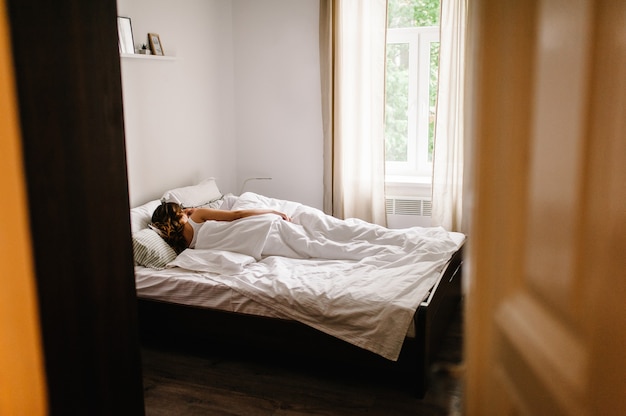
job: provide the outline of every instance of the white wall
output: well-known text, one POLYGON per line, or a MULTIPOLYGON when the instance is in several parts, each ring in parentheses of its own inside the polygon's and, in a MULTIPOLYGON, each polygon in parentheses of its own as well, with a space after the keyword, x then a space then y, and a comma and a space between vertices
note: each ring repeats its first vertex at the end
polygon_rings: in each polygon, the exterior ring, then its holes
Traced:
POLYGON ((322 209, 323 189, 323 138, 321 112, 321 98, 319 52, 319 0, 233 0, 233 14, 236 124, 238 179, 240 183, 248 177, 273 177, 272 181, 249 182, 246 189, 283 199, 295 200, 322 209))
POLYGON ((118 0, 118 14, 131 17, 136 45, 143 42, 148 32, 159 33, 166 55, 177 56, 175 61, 163 61, 122 58, 122 70, 130 198, 133 206, 161 196, 164 190, 197 182, 205 177, 215 176, 226 190, 234 189, 235 140, 233 126, 233 82, 230 2, 226 0, 182 0, 175 2, 163 0, 118 0))
POLYGON ((322 207, 322 136, 320 100, 318 42, 319 0, 182 0, 175 2, 160 0, 118 0, 118 15, 131 17, 136 44, 143 42, 148 31, 159 33, 166 55, 176 55, 175 61, 164 61, 121 58, 125 116, 129 183, 131 207, 160 197, 164 190, 197 182, 205 177, 215 176, 222 191, 237 193, 247 177, 268 176, 274 180, 266 182, 249 182, 245 189, 281 198, 295 200, 317 207, 322 207))

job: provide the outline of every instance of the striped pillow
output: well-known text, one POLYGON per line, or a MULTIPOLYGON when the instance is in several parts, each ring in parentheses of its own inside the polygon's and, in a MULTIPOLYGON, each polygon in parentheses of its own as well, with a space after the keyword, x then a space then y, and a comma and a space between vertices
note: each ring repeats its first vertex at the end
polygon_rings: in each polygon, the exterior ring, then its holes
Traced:
POLYGON ((164 269, 167 264, 175 259, 177 255, 173 248, 166 243, 154 230, 147 228, 139 231, 133 234, 133 251, 134 259, 136 264, 155 269, 164 269))

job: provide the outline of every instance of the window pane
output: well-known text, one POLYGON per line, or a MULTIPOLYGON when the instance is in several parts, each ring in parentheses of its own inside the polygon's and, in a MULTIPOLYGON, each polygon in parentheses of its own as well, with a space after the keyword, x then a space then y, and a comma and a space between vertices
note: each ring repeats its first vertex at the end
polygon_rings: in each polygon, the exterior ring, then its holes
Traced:
POLYGON ((440 44, 439 42, 431 42, 430 47, 430 68, 429 91, 429 122, 428 145, 428 161, 432 162, 434 143, 434 134, 436 115, 436 111, 438 87, 439 48, 440 44))
POLYGON ((388 0, 388 28, 418 27, 423 26, 439 26, 440 4, 440 0, 388 0))
POLYGON ((386 172, 388 176, 425 179, 431 175, 433 156, 439 62, 439 28, 440 0, 388 0, 388 14, 385 110, 385 134, 386 172))
POLYGON ((396 43, 387 45, 387 52, 385 118, 385 137, 386 161, 407 161, 408 153, 407 149, 408 141, 409 72, 409 43, 396 43))

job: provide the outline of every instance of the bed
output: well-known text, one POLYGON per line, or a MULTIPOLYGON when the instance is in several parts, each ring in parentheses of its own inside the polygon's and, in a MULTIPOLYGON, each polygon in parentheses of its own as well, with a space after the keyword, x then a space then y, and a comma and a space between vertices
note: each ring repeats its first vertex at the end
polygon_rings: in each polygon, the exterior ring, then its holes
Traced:
MULTIPOLYGON (((400 370, 411 375, 414 392, 422 397, 428 384, 428 371, 449 322, 461 298, 461 272, 465 235, 458 233, 451 233, 437 227, 390 230, 357 220, 340 221, 304 205, 247 192, 239 196, 221 194, 213 177, 198 184, 166 191, 161 200, 152 201, 131 210, 136 285, 139 302, 139 322, 143 339, 227 339, 232 342, 294 349, 342 360, 361 360, 376 365, 400 370), (219 242, 223 245, 188 249, 177 255, 149 225, 151 214, 161 201, 176 202, 186 207, 209 207, 223 209, 269 208, 281 211, 293 218, 293 223, 273 219, 272 230, 286 228, 286 232, 276 231, 258 237, 256 232, 240 239, 242 227, 249 231, 255 227, 249 220, 216 224, 208 233, 223 236, 219 242), (261 239, 267 247, 274 241, 276 255, 264 255, 254 241, 261 239), (284 256, 279 247, 287 247, 284 256)), ((263 216, 256 219, 262 229, 267 222, 263 216)))

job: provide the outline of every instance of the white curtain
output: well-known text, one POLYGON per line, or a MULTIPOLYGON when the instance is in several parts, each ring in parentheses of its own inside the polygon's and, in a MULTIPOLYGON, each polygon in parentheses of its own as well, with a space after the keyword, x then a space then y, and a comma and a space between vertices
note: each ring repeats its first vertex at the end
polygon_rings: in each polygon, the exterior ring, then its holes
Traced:
POLYGON ((325 154, 324 185, 324 211, 339 218, 355 217, 381 225, 386 225, 384 190, 384 90, 386 27, 386 0, 320 0, 320 51, 322 86, 325 154))
POLYGON ((462 208, 464 136, 464 82, 467 0, 441 0, 440 37, 439 88, 437 102, 433 170, 432 225, 439 225, 450 231, 465 231, 462 214, 462 208))

